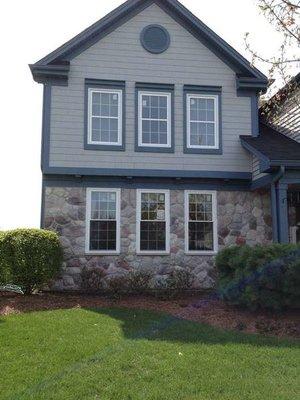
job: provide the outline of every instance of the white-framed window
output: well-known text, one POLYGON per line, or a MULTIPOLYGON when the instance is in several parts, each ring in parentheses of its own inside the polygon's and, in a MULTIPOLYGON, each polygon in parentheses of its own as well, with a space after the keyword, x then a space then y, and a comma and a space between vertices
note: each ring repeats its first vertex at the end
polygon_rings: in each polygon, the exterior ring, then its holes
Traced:
POLYGON ((219 116, 219 95, 207 94, 187 94, 186 98, 187 116, 187 148, 194 149, 219 149, 219 123, 220 125, 219 116))
POLYGON ((109 145, 122 146, 122 116, 123 112, 122 107, 122 100, 123 94, 122 90, 98 88, 88 88, 88 144, 103 145, 109 145))
POLYGON ((170 251, 170 195, 168 190, 137 190, 137 226, 136 231, 137 237, 136 241, 137 245, 137 253, 142 254, 168 254, 170 251))
POLYGON ((172 144, 171 133, 172 128, 171 125, 171 92, 158 92, 138 91, 138 146, 145 147, 152 147, 171 148, 172 144))
POLYGON ((217 217, 217 200, 215 191, 185 191, 185 247, 186 253, 193 254, 215 254, 218 249, 217 217))
POLYGON ((105 254, 118 254, 120 250, 120 189, 87 188, 86 205, 86 253, 105 254))

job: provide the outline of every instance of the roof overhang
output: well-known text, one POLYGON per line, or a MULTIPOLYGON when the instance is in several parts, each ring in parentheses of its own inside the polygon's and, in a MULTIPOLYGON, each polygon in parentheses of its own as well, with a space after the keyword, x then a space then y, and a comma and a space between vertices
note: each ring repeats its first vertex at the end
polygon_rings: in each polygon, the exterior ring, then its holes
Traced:
POLYGON ((254 67, 241 55, 208 27, 187 9, 178 0, 128 0, 120 6, 100 20, 51 53, 34 64, 30 65, 34 80, 40 83, 55 81, 63 84, 67 84, 69 67, 66 63, 70 63, 73 58, 100 40, 121 25, 129 20, 151 4, 155 3, 186 29, 235 71, 237 75, 237 90, 246 91, 265 91, 268 85, 268 81, 267 77, 254 67))
POLYGON ((245 136, 240 136, 241 143, 243 147, 253 155, 257 157, 259 161, 260 169, 260 173, 267 173, 271 172, 279 167, 283 166, 292 169, 296 169, 300 168, 300 159, 274 159, 267 156, 256 147, 253 146, 247 141, 245 136))
POLYGON ((39 83, 44 83, 46 82, 64 85, 68 83, 68 76, 70 68, 70 62, 66 62, 56 65, 45 65, 33 64, 29 65, 33 76, 34 80, 39 83))

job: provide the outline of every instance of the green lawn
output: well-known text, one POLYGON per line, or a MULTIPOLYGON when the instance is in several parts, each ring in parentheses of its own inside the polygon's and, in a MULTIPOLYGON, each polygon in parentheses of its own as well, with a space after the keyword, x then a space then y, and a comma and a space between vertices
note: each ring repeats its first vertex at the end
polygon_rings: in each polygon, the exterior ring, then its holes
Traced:
POLYGON ((87 310, 81 309, 71 309, 18 315, 0 318, 0 399, 33 400, 51 399, 56 400, 151 400, 215 400, 222 399, 295 400, 300 398, 299 373, 300 349, 296 342, 279 340, 218 330, 204 325, 176 319, 167 315, 143 311, 112 309, 87 310))

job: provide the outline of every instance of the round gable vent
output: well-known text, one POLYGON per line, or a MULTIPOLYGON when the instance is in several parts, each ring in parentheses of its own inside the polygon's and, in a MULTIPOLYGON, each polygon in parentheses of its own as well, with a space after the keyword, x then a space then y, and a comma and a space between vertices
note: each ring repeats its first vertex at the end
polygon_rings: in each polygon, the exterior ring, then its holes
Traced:
POLYGON ((156 54, 162 53, 168 49, 170 44, 170 36, 167 30, 163 27, 159 25, 150 25, 145 27, 141 33, 141 43, 144 48, 149 52, 156 54))

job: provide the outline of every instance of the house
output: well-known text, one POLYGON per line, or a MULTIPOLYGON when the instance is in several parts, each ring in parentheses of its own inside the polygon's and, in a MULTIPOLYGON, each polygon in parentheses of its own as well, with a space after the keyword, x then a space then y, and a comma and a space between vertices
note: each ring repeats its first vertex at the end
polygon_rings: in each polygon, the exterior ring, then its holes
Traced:
POLYGON ((214 255, 224 246, 247 243, 251 245, 275 241, 288 242, 287 193, 291 185, 300 183, 300 144, 259 122, 258 102, 259 94, 267 89, 267 78, 176 0, 129 0, 114 11, 30 67, 35 81, 44 85, 42 159, 43 186, 42 195, 42 227, 59 232, 65 253, 65 265, 62 279, 54 286, 58 289, 77 289, 80 285, 80 273, 83 267, 103 268, 108 275, 121 273, 131 269, 152 269, 157 281, 161 280, 176 266, 187 268, 194 274, 194 288, 210 288, 214 283, 214 255))

